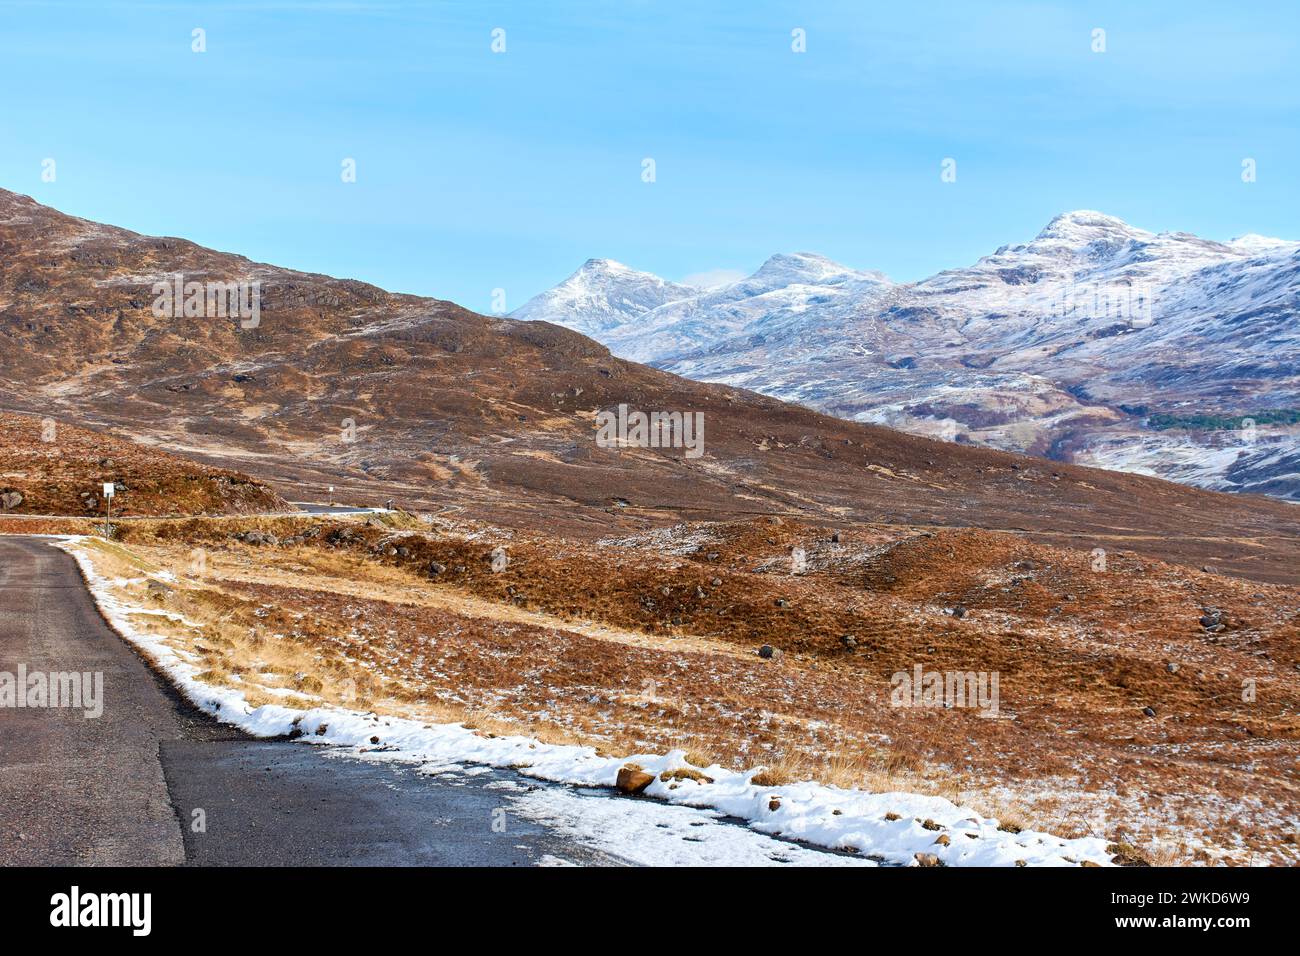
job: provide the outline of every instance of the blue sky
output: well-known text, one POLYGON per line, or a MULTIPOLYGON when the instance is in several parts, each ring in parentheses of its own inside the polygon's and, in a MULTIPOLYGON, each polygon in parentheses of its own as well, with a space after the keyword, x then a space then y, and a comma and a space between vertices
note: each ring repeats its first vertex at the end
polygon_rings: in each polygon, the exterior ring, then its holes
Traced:
POLYGON ((1227 238, 1251 231, 1300 240, 1300 5, 1292 3, 975 3, 773 2, 319 3, 13 3, 0 1, 0 185, 75 214, 154 234, 176 235, 276 264, 367 280, 396 291, 436 295, 488 312, 493 288, 504 288, 508 309, 565 277, 589 257, 608 257, 675 279, 714 270, 751 271, 774 252, 810 251, 907 280, 971 262, 1002 244, 1031 238, 1056 212, 1096 208, 1146 228, 1227 238), (940 182, 941 162, 957 160, 957 182, 940 182), (341 182, 342 159, 356 159, 357 182, 341 182), (1242 159, 1257 161, 1257 182, 1241 182, 1242 159), (207 53, 190 51, 195 27, 206 30, 207 53), (506 53, 493 54, 491 31, 505 29, 506 53), (794 28, 806 30, 806 53, 791 52, 794 28), (642 182, 642 160, 655 159, 656 182, 642 182), (1093 29, 1105 29, 1106 52, 1093 53, 1093 29), (46 158, 56 161, 55 182, 40 179, 46 158))

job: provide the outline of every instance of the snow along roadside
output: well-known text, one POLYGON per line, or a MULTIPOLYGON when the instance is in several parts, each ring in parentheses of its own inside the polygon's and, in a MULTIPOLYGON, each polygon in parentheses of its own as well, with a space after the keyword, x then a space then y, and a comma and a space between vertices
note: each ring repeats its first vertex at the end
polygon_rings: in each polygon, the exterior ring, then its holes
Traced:
MULTIPOLYGON (((128 603, 115 593, 112 581, 98 573, 79 535, 55 543, 75 558, 105 618, 122 637, 140 649, 198 708, 257 737, 277 737, 300 731, 304 743, 327 744, 366 749, 366 758, 426 764, 432 769, 459 762, 514 769, 527 776, 570 785, 614 787, 619 770, 629 762, 656 776, 645 795, 675 804, 714 810, 744 820, 752 830, 833 849, 848 850, 893 865, 918 865, 917 855, 932 854, 945 865, 1110 865, 1105 840, 1093 837, 1066 839, 1030 830, 1014 833, 998 830, 998 821, 939 797, 905 793, 871 793, 808 782, 779 786, 757 786, 750 781, 761 768, 740 772, 716 765, 697 769, 712 782, 693 779, 659 779, 663 773, 689 766, 681 749, 664 754, 635 754, 624 758, 602 757, 591 747, 547 744, 521 736, 485 738, 458 724, 427 724, 411 719, 350 711, 331 706, 300 710, 271 703, 252 709, 241 691, 197 681, 200 669, 158 636, 136 629, 131 615, 159 616, 159 610, 128 603)), ((184 626, 179 615, 166 614, 184 626)))

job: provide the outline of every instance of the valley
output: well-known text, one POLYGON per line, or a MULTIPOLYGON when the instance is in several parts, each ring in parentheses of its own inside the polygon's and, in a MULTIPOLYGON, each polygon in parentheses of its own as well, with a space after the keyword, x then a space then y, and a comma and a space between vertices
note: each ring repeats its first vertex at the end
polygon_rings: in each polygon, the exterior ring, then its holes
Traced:
MULTIPOLYGON (((615 356, 605 345, 551 322, 486 317, 441 300, 395 295, 359 282, 307 274, 70 217, 11 193, 0 194, 0 384, 4 487, 22 495, 0 514, 0 533, 65 537, 107 618, 197 705, 256 734, 311 737, 379 759, 434 761, 437 750, 557 781, 618 788, 641 773, 652 797, 726 810, 753 828, 890 865, 1297 862, 1295 776, 1300 688, 1300 515, 1294 504, 932 438, 815 411, 737 385, 701 382, 615 356), (151 284, 177 274, 203 282, 260 283, 260 319, 153 314, 151 284), (897 706, 890 689, 919 666, 923 675, 999 674, 997 714, 962 706, 897 706), (599 435, 621 407, 703 424, 690 444, 599 435), (105 541, 93 492, 117 482, 129 511, 105 541), (381 508, 371 515, 294 514, 289 500, 381 508)), ((926 360, 892 347, 890 370, 922 377, 926 360)), ((1063 390, 1040 405, 1068 419, 1075 398, 1063 390)), ((814 269, 828 282, 830 265, 779 262, 773 272, 814 269)), ((971 421, 1005 427, 972 397, 971 421)))

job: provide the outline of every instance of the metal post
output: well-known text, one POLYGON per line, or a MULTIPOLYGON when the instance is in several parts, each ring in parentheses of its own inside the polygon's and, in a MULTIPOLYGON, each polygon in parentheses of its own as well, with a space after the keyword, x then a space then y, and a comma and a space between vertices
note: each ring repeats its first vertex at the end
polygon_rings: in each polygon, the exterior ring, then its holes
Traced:
POLYGON ((104 530, 104 534, 106 541, 110 539, 111 535, 111 504, 112 500, 115 495, 115 482, 103 482, 103 494, 106 504, 106 514, 104 530))

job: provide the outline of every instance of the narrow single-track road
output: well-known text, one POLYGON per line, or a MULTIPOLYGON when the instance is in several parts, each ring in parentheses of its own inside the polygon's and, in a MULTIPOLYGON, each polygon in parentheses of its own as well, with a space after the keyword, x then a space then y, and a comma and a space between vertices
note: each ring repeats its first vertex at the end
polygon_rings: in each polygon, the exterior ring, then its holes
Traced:
POLYGON ((320 749, 284 741, 257 740, 218 723, 188 704, 104 623, 71 557, 40 538, 0 537, 0 673, 102 673, 102 715, 87 718, 84 708, 0 707, 0 865, 355 864, 425 864, 526 865, 553 859, 585 864, 621 861, 579 845, 517 815, 499 813, 507 804, 502 791, 489 786, 506 773, 457 778, 454 784, 424 777, 407 768, 332 758, 320 749))
POLYGON ((475 767, 428 768, 360 759, 326 748, 283 740, 258 739, 214 720, 188 702, 104 622, 74 560, 49 538, 0 535, 0 683, 8 674, 12 697, 18 675, 101 674, 103 691, 93 707, 22 706, 0 705, 0 865, 619 865, 624 864, 859 865, 864 862, 761 835, 715 813, 542 782, 510 771, 475 767))

